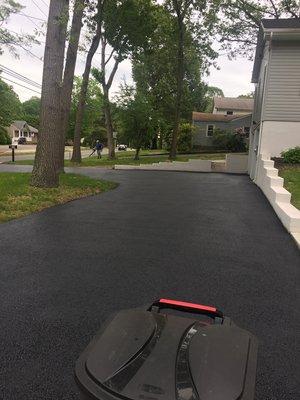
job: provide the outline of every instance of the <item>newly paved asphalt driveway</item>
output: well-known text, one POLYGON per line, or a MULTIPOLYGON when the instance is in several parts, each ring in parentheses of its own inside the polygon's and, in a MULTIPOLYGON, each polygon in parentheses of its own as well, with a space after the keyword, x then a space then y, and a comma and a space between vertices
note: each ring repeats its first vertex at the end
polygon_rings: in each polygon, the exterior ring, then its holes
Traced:
POLYGON ((162 296, 216 305, 233 318, 235 322, 255 333, 260 339, 259 363, 256 400, 296 400, 296 362, 295 358, 296 314, 296 277, 300 262, 298 250, 260 191, 246 176, 161 172, 100 172, 96 169, 84 170, 92 176, 102 176, 120 182, 120 186, 114 191, 102 195, 76 201, 18 220, 0 226, 0 338, 1 348, 0 377, 1 381, 0 398, 7 400, 45 400, 78 399, 73 378, 74 362, 106 317, 115 310, 140 305, 162 296))

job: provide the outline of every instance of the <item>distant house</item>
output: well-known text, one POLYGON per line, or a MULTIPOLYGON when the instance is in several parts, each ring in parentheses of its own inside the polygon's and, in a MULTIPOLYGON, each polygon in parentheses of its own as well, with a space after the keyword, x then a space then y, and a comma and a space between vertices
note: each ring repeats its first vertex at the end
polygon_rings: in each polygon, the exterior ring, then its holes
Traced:
POLYGON ((252 79, 256 86, 253 119, 250 137, 249 160, 249 172, 252 179, 256 180, 258 160, 260 155, 272 157, 279 156, 283 150, 300 145, 300 19, 263 19, 259 33, 254 64, 252 79))
POLYGON ((38 131, 37 129, 31 126, 25 121, 14 121, 7 130, 12 140, 12 143, 17 143, 19 138, 26 138, 26 141, 29 142, 36 143, 37 139, 38 131))
POLYGON ((226 98, 214 97, 214 102, 213 113, 193 112, 192 118, 195 129, 195 133, 193 137, 193 146, 198 147, 203 146, 208 147, 213 145, 213 136, 216 130, 231 132, 241 132, 248 136, 250 131, 250 127, 252 118, 253 103, 253 99, 226 98))
POLYGON ((214 97, 213 102, 213 114, 232 115, 247 115, 252 113, 254 104, 254 99, 242 98, 217 97, 214 97))

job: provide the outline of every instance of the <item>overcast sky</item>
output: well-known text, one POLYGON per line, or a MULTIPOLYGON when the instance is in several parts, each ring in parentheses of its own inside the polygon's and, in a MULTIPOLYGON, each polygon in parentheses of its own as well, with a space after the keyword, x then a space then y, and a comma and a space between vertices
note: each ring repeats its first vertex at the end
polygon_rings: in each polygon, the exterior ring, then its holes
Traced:
MULTIPOLYGON (((224 92, 225 96, 235 97, 241 94, 246 94, 253 90, 253 86, 251 83, 252 62, 244 59, 229 61, 225 55, 218 59, 219 70, 211 68, 210 75, 204 79, 209 85, 221 88, 224 92)), ((47 16, 49 0, 18 0, 25 7, 22 13, 28 15, 13 15, 7 23, 7 28, 15 32, 32 33, 38 28, 42 28, 45 32, 45 24, 40 20, 46 20, 47 16), (37 18, 39 19, 30 18, 29 16, 37 18)), ((0 58, 0 64, 9 68, 27 77, 36 82, 41 83, 42 79, 42 70, 43 64, 41 60, 44 50, 44 43, 38 45, 34 45, 30 50, 31 54, 20 49, 20 58, 16 59, 6 51, 0 58)), ((117 93, 120 82, 125 79, 130 83, 131 77, 131 68, 130 61, 127 60, 120 64, 111 93, 117 93)), ((33 96, 38 94, 30 90, 7 81, 12 85, 22 101, 26 100, 33 96)), ((78 58, 76 69, 76 74, 81 76, 84 66, 84 54, 80 54, 78 58)), ((31 87, 22 82, 18 81, 10 76, 3 74, 2 77, 12 80, 26 86, 31 87)), ((99 65, 99 60, 100 56, 96 54, 94 62, 95 66, 99 65)), ((45 37, 40 37, 41 42, 45 42, 45 37)))

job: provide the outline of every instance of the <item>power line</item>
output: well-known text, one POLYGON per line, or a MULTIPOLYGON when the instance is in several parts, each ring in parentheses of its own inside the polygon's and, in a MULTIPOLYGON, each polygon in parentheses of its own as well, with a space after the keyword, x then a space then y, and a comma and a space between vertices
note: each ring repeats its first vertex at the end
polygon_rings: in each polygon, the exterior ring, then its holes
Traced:
POLYGON ((31 23, 37 27, 37 29, 41 30, 42 28, 36 24, 32 18, 31 17, 24 14, 25 18, 31 22, 31 23))
POLYGON ((48 8, 49 6, 49 4, 48 4, 43 0, 40 1, 48 8))
POLYGON ((47 16, 37 3, 36 4, 35 0, 32 0, 32 2, 40 11, 47 19, 47 16))
POLYGON ((41 88, 41 84, 32 80, 21 74, 11 69, 0 64, 0 71, 2 68, 2 72, 3 72, 26 83, 36 87, 41 88))
POLYGON ((42 93, 35 90, 21 84, 11 80, 5 77, 1 77, 1 79, 3 79, 12 83, 20 86, 27 89, 40 95, 42 93))
POLYGON ((44 19, 40 18, 26 14, 20 12, 19 14, 18 12, 19 15, 31 18, 32 19, 33 19, 43 22, 48 22, 44 19))

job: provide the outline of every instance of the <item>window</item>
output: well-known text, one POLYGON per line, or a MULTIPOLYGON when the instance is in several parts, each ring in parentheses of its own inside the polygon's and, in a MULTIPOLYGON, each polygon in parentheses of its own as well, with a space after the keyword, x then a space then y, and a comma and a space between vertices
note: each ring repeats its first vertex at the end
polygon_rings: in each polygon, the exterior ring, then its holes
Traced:
POLYGON ((226 114, 229 115, 233 115, 233 111, 227 111, 226 114))
POLYGON ((207 136, 211 137, 212 135, 213 137, 214 129, 214 125, 207 125, 207 136))
POLYGON ((14 131, 14 136, 18 138, 19 136, 19 131, 17 130, 14 131))
POLYGON ((28 137, 28 132, 25 131, 24 133, 24 137, 28 137))

